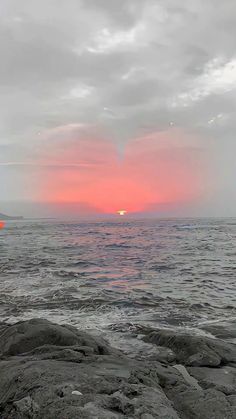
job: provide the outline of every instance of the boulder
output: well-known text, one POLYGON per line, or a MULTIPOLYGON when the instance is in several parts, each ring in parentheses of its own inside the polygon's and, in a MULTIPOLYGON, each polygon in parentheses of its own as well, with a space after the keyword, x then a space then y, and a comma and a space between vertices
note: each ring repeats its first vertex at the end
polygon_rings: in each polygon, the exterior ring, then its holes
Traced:
POLYGON ((80 346, 87 346, 93 349, 96 354, 108 354, 111 349, 107 343, 102 338, 94 338, 84 332, 77 330, 76 328, 69 325, 60 325, 52 323, 50 321, 43 319, 30 319, 32 320, 19 322, 3 330, 0 336, 0 354, 5 356, 10 355, 17 355, 25 353, 44 345, 65 346, 79 345, 80 346))
POLYGON ((231 362, 236 362, 236 345, 228 343, 218 339, 212 339, 204 336, 200 336, 185 334, 178 334, 171 330, 155 330, 148 334, 143 338, 145 342, 153 343, 159 346, 169 347, 176 355, 178 362, 188 366, 205 366, 216 367, 227 364, 231 362))
POLYGON ((236 394, 236 368, 228 366, 225 366, 221 368, 197 367, 189 367, 188 370, 189 374, 196 379, 202 388, 206 389, 213 388, 222 392, 227 395, 236 394))
POLYGON ((224 323, 220 323, 214 324, 216 323, 204 325, 201 326, 201 329, 210 333, 214 336, 221 339, 226 339, 231 340, 236 339, 236 325, 235 321, 231 320, 224 323))
POLYGON ((177 386, 177 387, 167 394, 172 399, 176 411, 180 413, 182 419, 234 419, 236 416, 236 405, 233 406, 230 400, 221 392, 213 389, 198 391, 192 389, 177 386))

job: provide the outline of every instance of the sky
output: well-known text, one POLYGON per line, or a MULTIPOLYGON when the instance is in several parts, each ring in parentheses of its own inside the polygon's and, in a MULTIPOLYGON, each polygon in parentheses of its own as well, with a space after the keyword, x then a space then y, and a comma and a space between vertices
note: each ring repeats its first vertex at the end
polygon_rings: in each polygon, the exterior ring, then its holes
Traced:
POLYGON ((0 203, 0 212, 39 216, 59 214, 64 215, 113 214, 122 209, 132 214, 187 216, 236 216, 235 164, 236 146, 235 136, 236 128, 236 52, 235 48, 236 30, 236 4, 233 0, 105 0, 1 0, 0 5, 0 203))

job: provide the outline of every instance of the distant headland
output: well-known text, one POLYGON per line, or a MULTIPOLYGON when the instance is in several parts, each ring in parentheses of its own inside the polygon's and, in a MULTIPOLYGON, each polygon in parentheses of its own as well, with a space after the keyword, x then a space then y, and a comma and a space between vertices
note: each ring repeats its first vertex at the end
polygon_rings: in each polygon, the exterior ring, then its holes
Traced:
POLYGON ((21 220, 24 218, 21 216, 13 216, 7 215, 0 213, 0 220, 5 220, 3 221, 8 220, 21 220))

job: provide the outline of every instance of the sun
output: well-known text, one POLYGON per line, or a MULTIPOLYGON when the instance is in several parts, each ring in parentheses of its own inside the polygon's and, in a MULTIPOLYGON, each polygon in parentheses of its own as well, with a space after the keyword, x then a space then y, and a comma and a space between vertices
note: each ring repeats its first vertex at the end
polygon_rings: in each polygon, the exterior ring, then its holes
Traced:
POLYGON ((127 212, 126 210, 118 210, 117 212, 120 216, 124 216, 127 212))

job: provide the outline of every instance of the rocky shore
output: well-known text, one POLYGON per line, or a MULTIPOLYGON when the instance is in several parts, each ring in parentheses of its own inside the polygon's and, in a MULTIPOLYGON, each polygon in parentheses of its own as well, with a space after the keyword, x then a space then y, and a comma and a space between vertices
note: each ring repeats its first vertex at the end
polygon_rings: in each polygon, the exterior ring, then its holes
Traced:
POLYGON ((12 325, 0 323, 0 419, 77 419, 81 418, 102 419, 117 419, 121 418, 150 419, 154 418, 169 419, 236 419, 236 345, 217 339, 175 333, 169 330, 143 330, 142 339, 156 346, 156 354, 144 359, 134 359, 113 348, 102 338, 92 336, 69 325, 57 325, 43 319, 34 319, 12 325))

